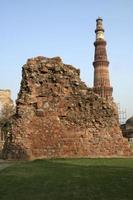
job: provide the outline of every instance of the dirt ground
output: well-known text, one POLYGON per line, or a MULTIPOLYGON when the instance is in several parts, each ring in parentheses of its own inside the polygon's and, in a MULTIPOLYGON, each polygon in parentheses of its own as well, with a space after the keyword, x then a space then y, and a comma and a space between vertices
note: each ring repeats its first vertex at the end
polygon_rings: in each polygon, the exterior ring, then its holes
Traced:
POLYGON ((0 159, 0 170, 2 170, 7 167, 11 165, 12 163, 11 162, 0 159))

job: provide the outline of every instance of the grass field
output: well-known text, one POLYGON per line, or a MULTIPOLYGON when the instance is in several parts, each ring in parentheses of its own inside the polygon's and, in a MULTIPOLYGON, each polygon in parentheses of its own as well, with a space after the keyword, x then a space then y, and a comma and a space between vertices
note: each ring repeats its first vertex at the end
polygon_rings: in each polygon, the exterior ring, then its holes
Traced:
POLYGON ((133 200, 133 159, 55 159, 57 160, 52 159, 50 160, 38 160, 30 162, 26 162, 16 163, 0 171, 0 200, 133 200))

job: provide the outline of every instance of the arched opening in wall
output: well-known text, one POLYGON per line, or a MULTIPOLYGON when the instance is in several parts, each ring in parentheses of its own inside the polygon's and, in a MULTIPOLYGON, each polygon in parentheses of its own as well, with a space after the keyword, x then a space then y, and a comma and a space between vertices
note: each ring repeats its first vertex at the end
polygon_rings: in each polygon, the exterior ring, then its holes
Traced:
POLYGON ((1 151, 2 151, 5 140, 5 136, 4 131, 3 133, 1 126, 0 128, 0 158, 1 156, 1 151))
POLYGON ((5 136, 4 132, 0 129, 0 138, 1 142, 4 142, 5 140, 5 136))

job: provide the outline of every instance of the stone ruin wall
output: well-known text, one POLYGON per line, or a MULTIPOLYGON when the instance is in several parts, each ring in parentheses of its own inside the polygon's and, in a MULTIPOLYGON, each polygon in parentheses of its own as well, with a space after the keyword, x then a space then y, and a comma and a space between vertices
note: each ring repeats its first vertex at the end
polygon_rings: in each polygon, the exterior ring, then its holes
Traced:
POLYGON ((11 98, 11 91, 7 89, 6 90, 2 90, 1 88, 0 93, 0 150, 2 149, 4 141, 4 136, 1 131, 1 127, 3 123, 3 119, 5 122, 6 117, 8 118, 10 116, 10 112, 12 108, 13 110, 13 102, 11 98))
POLYGON ((70 65, 63 64, 62 60, 58 57, 53 58, 37 57, 32 59, 28 59, 27 63, 23 66, 21 87, 16 104, 16 113, 11 122, 11 126, 10 130, 11 136, 5 143, 3 151, 3 157, 11 159, 31 159, 40 158, 63 157, 107 157, 128 156, 132 155, 131 149, 129 147, 127 140, 123 138, 119 127, 117 110, 115 104, 110 101, 108 102, 97 95, 80 80, 80 71, 72 66, 70 65))
POLYGON ((12 105, 13 105, 13 102, 11 98, 11 91, 7 89, 8 90, 0 90, 0 111, 1 111, 3 107, 7 105, 7 106, 12 105))

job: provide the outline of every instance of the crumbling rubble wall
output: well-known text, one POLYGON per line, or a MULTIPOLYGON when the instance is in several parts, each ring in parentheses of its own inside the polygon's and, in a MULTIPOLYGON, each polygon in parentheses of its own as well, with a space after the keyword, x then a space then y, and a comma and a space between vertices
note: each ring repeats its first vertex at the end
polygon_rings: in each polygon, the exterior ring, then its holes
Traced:
POLYGON ((107 102, 107 101, 97 95, 80 80, 80 71, 72 66, 70 65, 63 64, 62 60, 58 57, 53 58, 37 57, 32 59, 28 59, 27 63, 23 66, 22 73, 22 79, 21 86, 17 101, 16 114, 12 120, 10 132, 11 132, 11 137, 6 141, 3 152, 3 157, 8 158, 27 159, 57 157, 78 157, 121 156, 126 156, 131 155, 131 150, 126 139, 123 138, 119 127, 117 111, 115 105, 112 101, 107 102))
POLYGON ((4 114, 4 110, 8 109, 13 107, 13 102, 11 98, 11 91, 7 89, 8 90, 2 90, 1 88, 0 93, 0 117, 1 119, 3 112, 4 114))
POLYGON ((1 150, 3 147, 3 146, 5 139, 5 134, 1 131, 3 130, 1 130, 3 126, 13 113, 14 109, 13 100, 12 102, 11 95, 11 91, 7 89, 6 90, 2 90, 1 88, 0 93, 0 152, 1 150))

